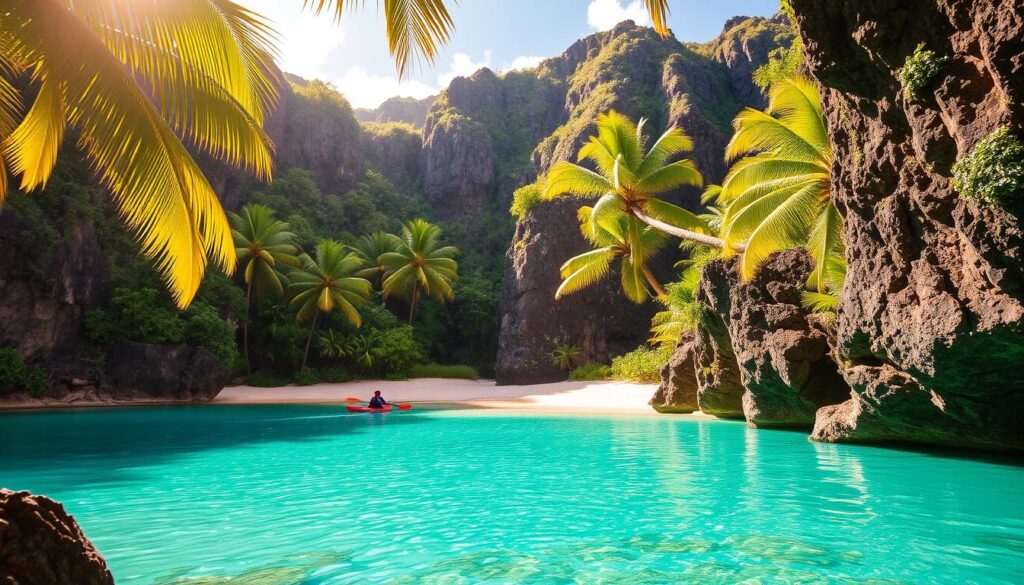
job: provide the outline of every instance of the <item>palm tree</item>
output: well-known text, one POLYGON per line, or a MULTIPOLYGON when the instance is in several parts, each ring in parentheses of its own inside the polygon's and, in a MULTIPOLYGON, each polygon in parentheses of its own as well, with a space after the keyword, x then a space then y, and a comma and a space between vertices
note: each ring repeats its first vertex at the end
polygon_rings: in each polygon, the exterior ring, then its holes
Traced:
POLYGON ((187 307, 203 278, 208 256, 227 273, 233 272, 236 258, 228 220, 213 190, 183 143, 268 180, 272 166, 270 144, 262 128, 265 114, 275 101, 280 77, 273 65, 272 31, 263 18, 231 2, 216 0, 181 0, 174 2, 125 2, 121 0, 5 0, 0 25, 0 137, 4 137, 0 167, 0 205, 7 191, 8 172, 20 178, 20 188, 27 193, 45 186, 56 164, 58 152, 70 128, 79 147, 110 191, 123 219, 164 277, 178 306, 187 307), (12 80, 25 76, 32 80, 32 88, 17 87, 12 80))
POLYGON ((397 251, 401 245, 401 239, 394 235, 383 232, 376 232, 359 237, 353 247, 363 260, 365 267, 358 271, 357 275, 369 280, 377 290, 381 288, 387 269, 385 265, 381 263, 380 258, 383 254, 397 251))
POLYGON ((808 284, 822 293, 828 286, 830 266, 843 257, 842 218, 831 200, 829 173, 832 155, 817 88, 812 81, 802 78, 778 81, 771 88, 768 108, 763 112, 747 108, 734 121, 735 133, 727 147, 727 159, 737 159, 727 174, 716 200, 726 206, 721 229, 726 255, 741 242, 745 244, 740 263, 741 276, 748 279, 768 255, 778 250, 805 245, 817 264, 808 284))
POLYGON ((353 253, 347 251, 342 243, 331 240, 325 240, 318 243, 314 258, 303 256, 303 267, 290 274, 291 283, 290 289, 294 294, 291 304, 299 307, 296 317, 296 323, 311 321, 310 330, 303 357, 301 369, 305 369, 315 326, 320 312, 329 313, 338 311, 351 323, 358 327, 362 322, 356 307, 367 301, 371 290, 369 280, 352 275, 361 267, 361 260, 353 253))
POLYGON ((379 358, 383 355, 384 351, 380 346, 380 338, 378 332, 372 331, 367 335, 355 335, 346 346, 346 352, 350 359, 358 368, 364 372, 371 370, 379 358))
POLYGON ((416 307, 421 296, 426 295, 442 302, 453 297, 452 285, 458 278, 458 265, 454 258, 458 251, 454 246, 441 246, 440 241, 441 231, 439 227, 421 219, 405 222, 397 251, 381 254, 379 260, 387 269, 387 275, 384 280, 382 289, 385 297, 397 294, 407 299, 409 303, 409 312, 408 323, 412 325, 416 307))
POLYGON ((236 254, 243 267, 243 274, 246 287, 246 317, 243 321, 243 347, 247 373, 251 373, 248 336, 249 318, 254 293, 259 298, 269 294, 283 296, 288 281, 282 270, 284 266, 296 267, 300 265, 294 240, 294 234, 288 231, 288 224, 275 219, 273 211, 264 205, 252 204, 243 207, 240 214, 229 213, 236 254))
POLYGON ((578 212, 584 237, 597 248, 567 260, 561 268, 562 283, 555 293, 556 299, 586 288, 606 276, 615 257, 621 259, 621 283, 626 296, 635 303, 642 303, 650 296, 648 285, 659 296, 666 294, 646 263, 666 242, 667 236, 663 232, 642 224, 635 217, 618 213, 615 224, 598 225, 594 220, 593 208, 584 206, 578 212))
POLYGON ((338 360, 344 358, 347 354, 346 342, 342 335, 334 330, 327 330, 318 335, 317 342, 322 357, 338 360))
POLYGON ((561 368, 567 370, 571 368, 575 361, 580 356, 581 352, 580 348, 574 345, 568 344, 564 344, 557 347, 552 352, 552 363, 561 368))

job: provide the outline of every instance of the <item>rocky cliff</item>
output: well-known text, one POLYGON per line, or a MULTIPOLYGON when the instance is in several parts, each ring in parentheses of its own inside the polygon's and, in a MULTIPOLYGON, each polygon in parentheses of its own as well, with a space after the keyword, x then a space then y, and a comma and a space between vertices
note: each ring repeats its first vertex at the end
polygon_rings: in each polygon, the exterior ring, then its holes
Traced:
POLYGON ((376 108, 370 109, 363 108, 354 110, 354 117, 361 122, 370 122, 385 123, 396 122, 409 124, 417 128, 422 128, 425 124, 428 113, 436 99, 436 95, 420 99, 404 97, 389 98, 376 108))
MULTIPOLYGON (((954 163, 970 156, 978 143, 1001 127, 1024 138, 1024 0, 883 0, 867 4, 827 0, 792 0, 811 72, 819 80, 833 148, 832 195, 845 216, 849 273, 839 312, 837 344, 852 391, 848 401, 819 411, 813 438, 837 441, 916 441, 1024 449, 1024 381, 1019 372, 1024 359, 1024 262, 1020 218, 1024 196, 1020 184, 1004 206, 981 202, 958 191, 951 181, 954 163), (934 53, 935 72, 916 87, 905 87, 899 73, 920 45, 934 53)), ((1012 173, 996 169, 993 174, 1012 180, 1012 173)))
MULTIPOLYGON (((593 129, 592 123, 598 114, 613 108, 635 118, 648 117, 651 129, 679 124, 692 136, 697 147, 692 156, 709 182, 719 181, 726 171, 720 155, 728 139, 731 119, 743 105, 757 105, 738 96, 727 65, 715 59, 710 48, 661 39, 651 30, 625 21, 610 31, 580 39, 560 56, 544 61, 536 70, 498 77, 478 74, 439 97, 438 104, 450 104, 455 112, 471 111, 492 134, 491 160, 512 161, 496 171, 492 196, 506 202, 513 187, 533 179, 559 160, 575 159, 576 151, 593 129), (507 120, 496 135, 491 119, 507 120)), ((496 372, 499 383, 530 383, 557 380, 565 375, 550 363, 550 353, 556 345, 567 343, 581 347, 583 361, 605 361, 644 342, 655 306, 634 306, 618 290, 612 279, 583 293, 553 301, 559 281, 558 267, 569 257, 586 249, 574 213, 580 202, 570 204, 540 202, 520 221, 507 255, 501 307, 501 332, 496 372)), ((673 195, 675 201, 697 209, 697 189, 685 189, 673 195)), ((654 263, 667 279, 674 255, 671 251, 654 263)), ((750 19, 784 36, 786 27, 764 19, 750 19)), ((435 148, 429 134, 424 146, 427 157, 435 148)), ((767 59, 767 49, 761 53, 751 50, 750 55, 767 59)), ((450 187, 438 191, 456 193, 450 187)))

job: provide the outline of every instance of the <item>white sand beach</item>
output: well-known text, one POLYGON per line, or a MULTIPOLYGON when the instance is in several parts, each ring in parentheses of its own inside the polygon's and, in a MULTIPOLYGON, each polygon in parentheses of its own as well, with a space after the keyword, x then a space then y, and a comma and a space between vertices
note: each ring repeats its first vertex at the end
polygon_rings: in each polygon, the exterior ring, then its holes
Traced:
POLYGON ((378 389, 389 402, 407 402, 426 405, 455 404, 487 409, 560 412, 627 412, 633 414, 656 414, 647 403, 656 389, 656 385, 619 382, 580 382, 570 381, 533 385, 516 385, 498 386, 491 380, 425 379, 413 379, 402 381, 365 381, 336 384, 266 388, 239 386, 225 388, 212 403, 217 404, 269 404, 280 403, 335 404, 342 403, 348 397, 367 399, 378 389))

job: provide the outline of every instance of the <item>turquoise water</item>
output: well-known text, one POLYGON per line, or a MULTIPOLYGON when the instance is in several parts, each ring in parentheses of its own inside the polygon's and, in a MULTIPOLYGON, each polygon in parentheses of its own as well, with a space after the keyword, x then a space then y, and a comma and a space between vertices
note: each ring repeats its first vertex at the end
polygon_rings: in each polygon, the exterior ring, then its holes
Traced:
POLYGON ((119 584, 266 585, 349 583, 1024 583, 1024 468, 1001 461, 981 461, 878 448, 813 444, 801 433, 751 430, 738 423, 665 418, 518 416, 462 411, 414 411, 389 415, 339 414, 336 408, 305 406, 153 408, 12 414, 0 416, 0 486, 41 492, 64 502, 107 559, 119 584))

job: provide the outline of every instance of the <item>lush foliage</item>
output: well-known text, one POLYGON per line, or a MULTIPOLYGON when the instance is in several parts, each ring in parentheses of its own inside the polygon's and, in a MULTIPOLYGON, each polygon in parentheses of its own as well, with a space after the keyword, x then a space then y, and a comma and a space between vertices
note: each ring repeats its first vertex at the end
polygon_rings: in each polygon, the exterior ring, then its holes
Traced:
POLYGON ((440 378, 457 379, 478 380, 480 376, 476 369, 470 366, 462 365, 420 364, 409 369, 409 378, 440 378))
POLYGON ((644 345, 635 350, 613 359, 610 368, 610 377, 619 380, 631 381, 641 383, 657 383, 660 379, 660 372, 662 368, 668 361, 672 352, 671 348, 665 347, 651 348, 644 345))
POLYGON ((899 77, 906 98, 911 99, 929 86, 932 81, 942 70, 949 58, 939 56, 933 51, 925 49, 926 44, 922 43, 916 47, 914 52, 908 57, 900 70, 899 77))
POLYGON ((1024 142, 1005 127, 1001 127, 980 141, 969 155, 957 162, 953 167, 953 185, 963 195, 984 203, 999 205, 1006 205, 1018 202, 1024 194, 1024 142))
POLYGON ((523 186, 517 189, 513 193, 513 198, 509 212, 518 219, 523 219, 530 210, 543 199, 543 178, 537 181, 523 186))
POLYGON ((0 395, 24 392, 34 396, 42 396, 47 387, 47 374, 42 368, 27 366, 15 350, 7 348, 0 348, 0 395))
POLYGON ((569 379, 576 381, 591 381, 608 379, 612 375, 610 367, 602 364, 587 363, 576 367, 570 372, 569 379))
POLYGON ((754 82, 764 91, 779 81, 795 77, 800 74, 804 64, 803 44, 797 28, 795 15, 789 1, 783 0, 779 3, 781 10, 787 17, 790 27, 788 38, 782 38, 776 37, 776 41, 782 46, 772 50, 766 63, 755 70, 752 77, 754 82))
POLYGON ((458 278, 458 265, 454 258, 458 251, 455 247, 441 245, 441 228, 422 219, 418 219, 406 223, 403 227, 401 238, 397 241, 395 251, 382 253, 377 259, 387 270, 382 286, 382 292, 387 297, 396 296, 409 302, 409 324, 412 325, 417 303, 423 297, 430 297, 440 302, 454 298, 453 285, 458 278))
POLYGON ((679 280, 666 286, 667 294, 658 299, 666 308, 653 316, 650 342, 662 348, 673 348, 683 333, 697 328, 703 321, 703 308, 696 299, 696 295, 702 271, 707 262, 719 256, 718 250, 704 247, 691 250, 689 259, 681 261, 679 265, 682 269, 679 280))

